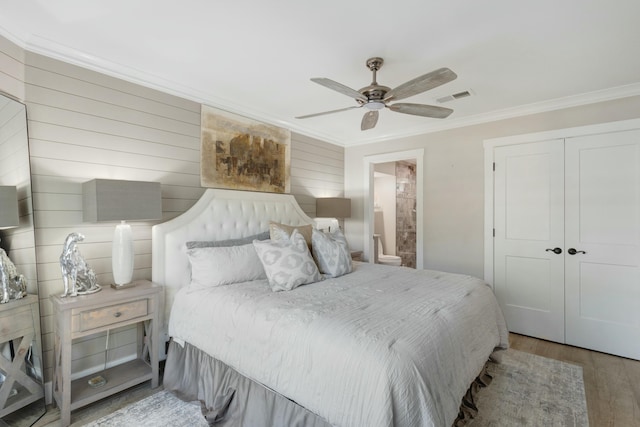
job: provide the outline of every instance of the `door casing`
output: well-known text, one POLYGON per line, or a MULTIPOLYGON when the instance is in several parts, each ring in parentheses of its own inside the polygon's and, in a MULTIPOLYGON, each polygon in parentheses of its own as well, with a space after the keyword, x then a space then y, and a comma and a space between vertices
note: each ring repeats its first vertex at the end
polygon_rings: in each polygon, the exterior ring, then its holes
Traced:
POLYGON ((416 161, 416 269, 424 269, 424 257, 423 234, 424 224, 423 220, 424 198, 424 149, 411 150, 374 155, 364 157, 364 216, 364 228, 363 232, 364 252, 364 258, 373 264, 374 243, 373 241, 374 219, 374 164, 413 159, 416 161))

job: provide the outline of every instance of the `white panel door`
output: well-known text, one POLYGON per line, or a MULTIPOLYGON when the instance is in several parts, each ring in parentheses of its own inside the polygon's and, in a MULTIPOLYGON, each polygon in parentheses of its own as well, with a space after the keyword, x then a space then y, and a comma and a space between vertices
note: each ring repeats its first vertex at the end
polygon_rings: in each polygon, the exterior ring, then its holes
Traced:
POLYGON ((564 342, 564 193, 563 139, 496 147, 494 153, 495 166, 494 179, 494 289, 506 319, 510 331, 553 341, 564 342))
POLYGON ((583 137, 567 138, 565 144, 566 192, 565 257, 566 317, 566 343, 640 360, 640 131, 636 130, 583 137))

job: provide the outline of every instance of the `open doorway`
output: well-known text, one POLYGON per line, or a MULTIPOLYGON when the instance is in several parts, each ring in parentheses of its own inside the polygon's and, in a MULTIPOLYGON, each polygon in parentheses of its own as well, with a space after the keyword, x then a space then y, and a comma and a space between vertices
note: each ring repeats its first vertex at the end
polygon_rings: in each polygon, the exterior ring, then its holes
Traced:
POLYGON ((374 214, 373 229, 375 242, 377 246, 378 262, 382 264, 415 268, 416 264, 416 165, 415 158, 398 161, 374 164, 374 214))
MULTIPOLYGON (((391 257, 399 257, 401 265, 423 269, 423 215, 422 211, 423 201, 423 149, 415 150, 371 156, 365 157, 365 192, 364 257, 370 262, 374 262, 376 249, 381 247, 384 254, 391 257)), ((396 262, 391 258, 391 265, 396 262)))

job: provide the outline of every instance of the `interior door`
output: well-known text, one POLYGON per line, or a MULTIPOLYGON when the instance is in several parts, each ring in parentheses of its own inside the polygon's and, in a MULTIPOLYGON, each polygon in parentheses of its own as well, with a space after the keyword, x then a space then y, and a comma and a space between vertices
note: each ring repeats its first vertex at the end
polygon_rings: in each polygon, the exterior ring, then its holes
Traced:
POLYGON ((567 253, 565 257, 566 281, 566 343, 640 360, 640 130, 622 132, 571 138, 566 139, 566 243, 567 253))
POLYGON ((509 331, 564 343, 564 186, 563 139, 496 147, 494 153, 494 233, 494 289, 506 319, 509 331))

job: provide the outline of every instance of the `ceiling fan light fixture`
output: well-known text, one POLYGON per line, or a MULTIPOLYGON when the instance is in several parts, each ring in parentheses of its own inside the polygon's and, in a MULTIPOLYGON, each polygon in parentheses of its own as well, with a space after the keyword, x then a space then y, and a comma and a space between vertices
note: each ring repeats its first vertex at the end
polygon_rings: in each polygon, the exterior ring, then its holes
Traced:
POLYGON ((385 108, 385 103, 380 101, 370 101, 366 103, 365 102, 364 106, 366 109, 371 110, 380 110, 384 108, 385 108))

